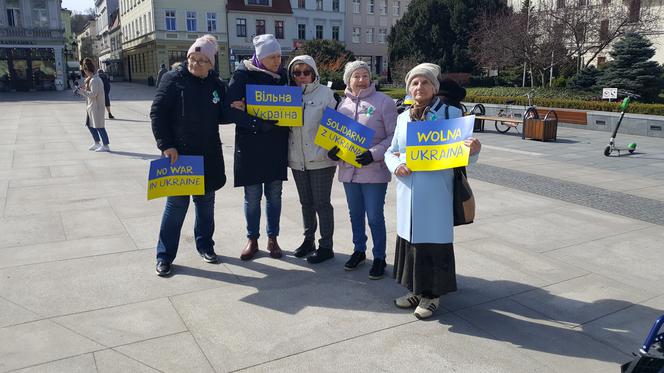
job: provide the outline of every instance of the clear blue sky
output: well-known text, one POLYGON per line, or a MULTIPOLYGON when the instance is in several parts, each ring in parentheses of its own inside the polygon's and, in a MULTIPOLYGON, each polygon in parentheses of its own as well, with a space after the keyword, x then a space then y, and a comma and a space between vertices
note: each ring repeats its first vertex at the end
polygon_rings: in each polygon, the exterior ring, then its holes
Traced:
POLYGON ((62 7, 70 10, 75 11, 80 13, 89 8, 94 8, 94 0, 62 0, 62 7))

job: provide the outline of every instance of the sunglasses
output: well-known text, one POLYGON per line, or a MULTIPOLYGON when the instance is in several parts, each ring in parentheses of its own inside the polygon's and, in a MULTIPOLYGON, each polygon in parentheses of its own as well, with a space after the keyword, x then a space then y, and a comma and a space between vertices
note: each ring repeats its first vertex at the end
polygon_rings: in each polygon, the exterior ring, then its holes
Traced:
POLYGON ((307 70, 303 71, 293 71, 292 74, 293 76, 298 77, 302 75, 306 77, 310 76, 313 72, 310 70, 307 70))

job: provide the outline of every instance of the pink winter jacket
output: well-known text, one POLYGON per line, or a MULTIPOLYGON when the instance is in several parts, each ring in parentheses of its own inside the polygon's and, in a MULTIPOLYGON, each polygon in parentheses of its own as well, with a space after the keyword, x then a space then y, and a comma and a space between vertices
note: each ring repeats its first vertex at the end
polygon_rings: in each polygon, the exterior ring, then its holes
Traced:
POLYGON ((368 165, 357 168, 343 161, 338 162, 339 168, 338 179, 342 182, 365 183, 388 183, 391 179, 391 174, 384 162, 384 153, 391 144, 396 125, 397 111, 394 101, 388 96, 375 90, 373 83, 370 87, 360 92, 359 96, 352 95, 348 87, 345 92, 345 97, 339 105, 337 111, 374 130, 375 134, 370 148, 374 161, 368 165))

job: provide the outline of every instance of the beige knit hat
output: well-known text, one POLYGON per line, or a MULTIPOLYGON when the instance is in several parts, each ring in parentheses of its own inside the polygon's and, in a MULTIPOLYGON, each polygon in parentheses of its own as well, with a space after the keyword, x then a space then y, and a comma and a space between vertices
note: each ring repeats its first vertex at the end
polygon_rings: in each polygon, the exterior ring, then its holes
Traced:
POLYGON ((214 66, 215 60, 215 55, 218 51, 217 40, 215 36, 207 34, 197 39, 190 47, 187 53, 187 58, 193 53, 197 52, 201 53, 207 57, 214 66))
POLYGON ((346 63, 344 71, 343 78, 344 83, 348 86, 351 77, 354 71, 358 69, 362 68, 366 69, 369 73, 369 77, 371 80, 371 69, 369 65, 365 62, 360 60, 350 62, 346 63))
POLYGON ((406 87, 406 91, 409 92, 410 82, 417 76, 422 76, 431 82, 434 87, 434 95, 438 92, 440 86, 439 77, 441 73, 441 69, 438 65, 430 63, 423 63, 416 66, 408 72, 405 78, 406 87))

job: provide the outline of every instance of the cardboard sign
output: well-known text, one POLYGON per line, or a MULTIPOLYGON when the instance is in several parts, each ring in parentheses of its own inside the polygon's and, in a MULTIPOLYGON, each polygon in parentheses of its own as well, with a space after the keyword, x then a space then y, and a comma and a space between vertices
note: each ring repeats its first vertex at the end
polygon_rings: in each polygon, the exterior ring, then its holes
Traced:
POLYGON ((162 158, 151 162, 150 165, 147 196, 148 200, 169 196, 194 195, 201 195, 205 194, 204 178, 204 163, 203 156, 190 156, 180 155, 174 164, 170 164, 170 158, 162 158))
POLYGON ((359 168, 361 165, 355 161, 357 155, 364 153, 371 145, 375 134, 374 130, 357 122, 346 116, 330 108, 325 109, 314 143, 328 150, 336 146, 341 150, 336 154, 339 158, 352 165, 359 168))
POLYGON ((278 120, 277 126, 303 126, 303 109, 302 88, 298 87, 259 85, 246 85, 246 97, 247 113, 253 116, 273 120, 278 120))
POLYGON ((464 140, 472 136, 475 115, 451 119, 408 123, 406 147, 406 165, 413 171, 432 171, 458 167, 468 165, 469 155, 469 148, 464 145, 464 140))

